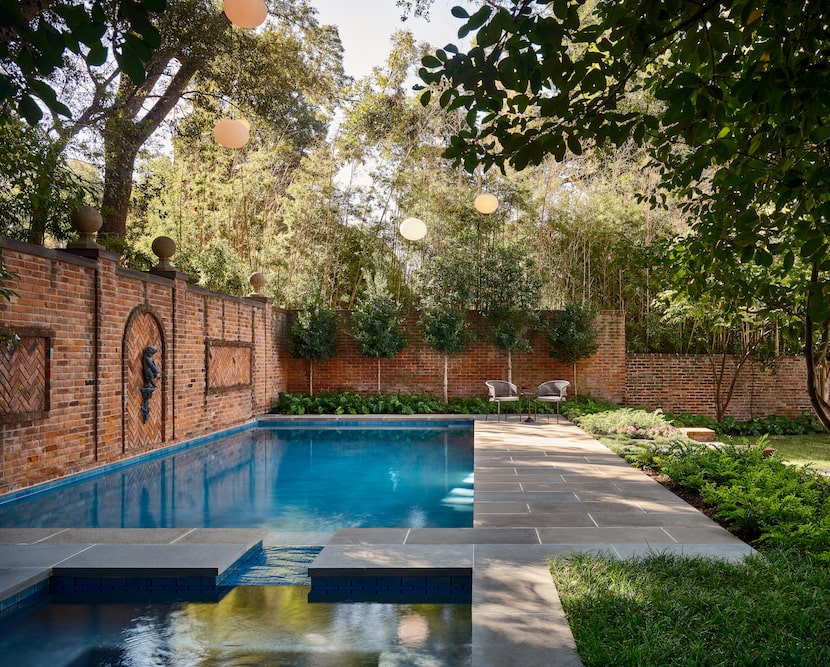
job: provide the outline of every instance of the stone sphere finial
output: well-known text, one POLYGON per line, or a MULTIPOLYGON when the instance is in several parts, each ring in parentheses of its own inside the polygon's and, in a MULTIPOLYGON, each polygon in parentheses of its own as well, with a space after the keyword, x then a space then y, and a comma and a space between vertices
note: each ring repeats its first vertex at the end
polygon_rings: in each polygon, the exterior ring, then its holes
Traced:
POLYGON ((255 272, 251 274, 249 280, 250 284, 253 289, 253 294, 260 294, 262 288, 265 284, 266 280, 264 275, 260 272, 255 272))
POLYGON ((103 219, 101 214, 96 208, 86 205, 81 205, 74 209, 71 214, 71 223, 74 228, 79 234, 79 240, 69 244, 69 248, 92 248, 96 249, 101 247, 95 240, 96 235, 103 225, 103 219))
POLYGON ((170 258, 176 253, 176 244, 172 239, 166 236, 160 236, 153 240, 151 248, 153 252, 159 259, 159 261, 155 268, 156 270, 169 271, 175 271, 176 269, 170 261, 170 258))

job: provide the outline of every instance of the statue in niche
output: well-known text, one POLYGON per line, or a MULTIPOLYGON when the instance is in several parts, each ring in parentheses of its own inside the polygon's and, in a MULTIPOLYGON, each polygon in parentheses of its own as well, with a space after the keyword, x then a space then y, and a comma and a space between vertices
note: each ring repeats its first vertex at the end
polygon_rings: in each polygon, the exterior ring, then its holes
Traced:
POLYGON ((142 401, 141 411, 144 424, 148 421, 150 412, 149 400, 157 388, 156 379, 159 377, 160 373, 153 357, 158 351, 158 347, 148 346, 143 350, 142 361, 142 366, 144 385, 141 389, 142 401))

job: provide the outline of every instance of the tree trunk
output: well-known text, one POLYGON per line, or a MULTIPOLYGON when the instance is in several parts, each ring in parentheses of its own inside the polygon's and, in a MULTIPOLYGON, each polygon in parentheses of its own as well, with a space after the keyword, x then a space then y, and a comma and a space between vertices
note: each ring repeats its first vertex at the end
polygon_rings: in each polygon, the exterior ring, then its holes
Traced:
POLYGON ((815 354, 813 343, 813 323, 808 314, 806 320, 806 339, 804 352, 807 374, 807 390, 814 410, 818 418, 826 430, 830 432, 830 404, 825 397, 827 392, 828 360, 826 356, 821 354, 815 354))
POLYGON ((314 362, 311 360, 309 360, 309 394, 312 398, 314 394, 313 387, 313 378, 314 362))
POLYGON ((381 393, 381 360, 379 356, 377 359, 377 392, 379 396, 381 393))
MULTIPOLYGON (((126 223, 133 184, 133 173, 136 157, 142 143, 129 138, 127 130, 114 139, 105 139, 105 156, 104 187, 102 205, 103 224, 100 231, 101 235, 122 239, 126 238, 126 223)), ((105 136, 109 136, 114 128, 115 123, 108 122, 105 136)))
POLYGON ((443 377, 443 392, 444 402, 447 403, 448 401, 448 355, 444 355, 444 363, 443 370, 444 368, 443 377))
POLYGON ((574 361, 572 370, 573 380, 573 395, 574 401, 577 397, 577 363, 574 361))
POLYGON ((508 351, 508 382, 512 382, 512 353, 508 351))
POLYGON ((133 173, 136 156, 143 145, 164 120, 182 96, 184 90, 197 71, 197 64, 178 54, 163 53, 159 52, 147 66, 147 77, 142 85, 137 87, 122 72, 116 99, 122 108, 107 120, 103 134, 104 140, 105 170, 102 209, 103 224, 99 234, 123 239, 126 235, 126 223, 133 183, 133 173), (152 93, 155 97, 154 86, 172 65, 174 58, 183 61, 152 107, 145 113, 145 103, 152 93))
POLYGON ((817 347, 814 342, 815 329, 814 324, 809 312, 809 305, 818 286, 818 265, 813 261, 811 279, 806 306, 805 325, 805 343, 804 352, 807 375, 807 391, 817 416, 826 430, 830 431, 830 404, 827 399, 828 355, 828 350, 830 346, 830 320, 825 320, 822 325, 822 335, 817 347))

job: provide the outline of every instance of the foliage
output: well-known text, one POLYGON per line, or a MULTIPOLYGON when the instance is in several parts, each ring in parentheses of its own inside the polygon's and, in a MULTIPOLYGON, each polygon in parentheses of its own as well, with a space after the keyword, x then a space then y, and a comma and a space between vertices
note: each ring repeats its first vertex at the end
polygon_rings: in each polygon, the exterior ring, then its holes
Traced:
POLYGON ((66 241, 75 233, 70 223, 72 210, 86 201, 91 189, 70 167, 62 154, 64 144, 51 138, 39 127, 30 127, 12 117, 0 118, 0 145, 4 146, 0 154, 0 234, 20 240, 42 245, 47 238, 58 241, 66 241))
POLYGON ((671 425, 660 410, 651 413, 631 408, 619 408, 621 409, 580 416, 576 422, 584 429, 595 436, 620 434, 635 439, 652 439, 656 437, 671 437, 679 435, 679 430, 671 425))
MULTIPOLYGON (((465 21, 459 35, 475 34, 475 45, 466 54, 449 47, 424 58, 421 78, 434 86, 421 97, 425 104, 437 93, 443 107, 465 113, 466 126, 458 132, 444 155, 472 171, 479 165, 521 169, 552 155, 559 161, 590 146, 620 146, 630 140, 646 146, 667 190, 676 194, 694 223, 691 233, 683 237, 670 261, 677 267, 676 284, 696 297, 713 288, 788 317, 802 326, 807 364, 807 389, 820 420, 830 429, 830 399, 826 383, 830 370, 830 264, 826 260, 830 239, 825 222, 830 211, 830 154, 828 150, 830 99, 824 94, 830 75, 824 56, 830 41, 825 2, 786 0, 761 7, 749 0, 705 4, 676 0, 658 5, 630 0, 582 0, 573 2, 517 0, 510 3, 489 3, 472 14, 458 7, 452 13, 465 21)), ((662 203, 663 194, 656 191, 650 198, 654 205, 662 203)))
POLYGON ((484 259, 481 281, 481 312, 485 327, 484 337, 496 347, 509 356, 521 351, 531 351, 529 338, 530 333, 538 324, 538 305, 540 286, 533 261, 522 247, 516 244, 491 249, 484 259))
POLYGON ((161 44, 161 37, 151 18, 165 9, 165 0, 94 0, 88 3, 77 0, 53 0, 42 2, 27 0, 0 0, 0 12, 3 18, 2 37, 0 48, 0 115, 8 115, 13 104, 19 115, 35 126, 43 114, 37 99, 53 112, 69 117, 72 112, 61 100, 48 77, 64 65, 64 56, 68 50, 81 58, 90 69, 102 66, 109 58, 110 50, 122 69, 137 85, 145 79, 144 66, 161 44))
POLYGON ((766 440, 762 438, 754 445, 723 445, 715 447, 699 444, 676 446, 658 452, 659 469, 680 485, 700 492, 703 500, 716 507, 718 517, 727 522, 731 530, 746 540, 799 550, 830 560, 830 521, 827 513, 830 508, 830 480, 810 468, 790 465, 778 457, 765 455, 766 440))
POLYGON ((422 328, 425 342, 440 353, 447 355, 457 354, 463 351, 469 342, 469 335, 467 328, 465 311, 439 305, 424 308, 419 323, 422 328))
POLYGON ((790 550, 766 550, 763 554, 735 564, 710 558, 662 554, 623 560, 602 555, 580 554, 552 561, 551 571, 575 639, 580 659, 586 667, 613 665, 637 665, 641 667, 712 667, 724 665, 825 665, 830 658, 830 567, 790 550))
POLYGON ((478 408, 484 406, 487 412, 490 406, 480 399, 455 399, 449 404, 433 396, 420 394, 408 395, 399 393, 392 395, 373 394, 364 396, 353 392, 320 392, 314 397, 305 395, 281 393, 277 402, 272 408, 272 412, 292 415, 317 414, 436 414, 446 413, 479 414, 478 408))
POLYGON ((596 341, 598 334, 592 327, 595 317, 595 313, 592 309, 576 303, 566 305, 564 312, 560 316, 555 327, 549 330, 548 335, 551 347, 550 356, 563 362, 573 364, 592 355, 599 347, 596 341))
POLYGON ((327 308, 318 300, 309 298, 297 315, 297 321, 289 327, 289 350, 294 356, 310 360, 314 362, 319 362, 334 356, 337 348, 337 314, 335 310, 327 308))
POLYGON ((670 413, 665 413, 666 419, 676 426, 712 428, 719 435, 736 436, 749 436, 766 434, 797 435, 824 432, 824 428, 813 413, 804 411, 801 416, 791 418, 774 415, 749 419, 740 421, 728 416, 719 421, 709 417, 684 413, 677 415, 670 413))
POLYGON ((354 329, 353 335, 360 345, 360 352, 365 356, 377 359, 393 357, 400 353, 408 343, 406 335, 400 328, 402 321, 400 304, 386 291, 386 280, 380 275, 367 277, 366 290, 358 302, 353 313, 354 329))
POLYGON ((173 261, 179 269, 188 275, 190 281, 211 290, 239 296, 243 295, 249 291, 246 268, 240 261, 233 250, 217 239, 213 239, 202 248, 195 251, 178 251, 173 261))

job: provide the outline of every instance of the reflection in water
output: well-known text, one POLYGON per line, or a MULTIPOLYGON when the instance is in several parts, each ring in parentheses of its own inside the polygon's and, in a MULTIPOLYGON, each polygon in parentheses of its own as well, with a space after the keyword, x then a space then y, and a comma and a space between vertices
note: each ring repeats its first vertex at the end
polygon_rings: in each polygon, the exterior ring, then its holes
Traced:
POLYGON ((461 488, 473 468, 472 428, 393 429, 254 429, 81 483, 0 507, 0 527, 126 527, 130 528, 247 527, 279 531, 333 531, 345 527, 412 527, 411 517, 418 517, 428 527, 467 527, 472 525, 472 505, 455 501, 454 489, 461 488))
POLYGON ((64 667, 85 665, 145 667, 155 665, 206 667, 267 665, 272 667, 394 665, 462 667, 471 663, 471 618, 469 605, 399 605, 370 603, 328 604, 307 604, 308 586, 256 586, 235 588, 222 600, 214 603, 140 604, 53 604, 13 617, 0 628, 0 651, 4 664, 38 667, 64 667))

